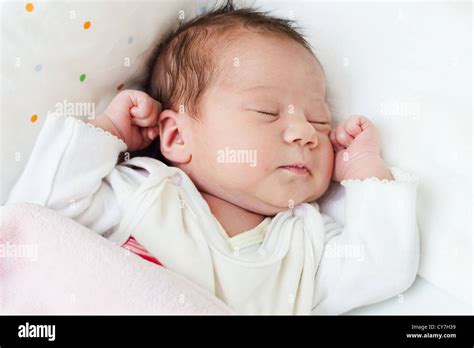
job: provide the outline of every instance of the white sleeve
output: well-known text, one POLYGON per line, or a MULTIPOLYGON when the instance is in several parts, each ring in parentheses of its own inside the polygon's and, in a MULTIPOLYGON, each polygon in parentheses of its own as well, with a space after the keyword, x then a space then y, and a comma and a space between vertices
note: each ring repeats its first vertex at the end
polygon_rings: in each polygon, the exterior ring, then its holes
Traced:
POLYGON ((363 180, 346 180, 341 182, 346 191, 345 214, 346 224, 344 228, 336 224, 328 215, 322 214, 325 225, 325 248, 315 278, 315 289, 312 314, 340 314, 354 308, 384 300, 403 292, 412 284, 417 274, 419 261, 419 237, 416 219, 416 201, 417 179, 397 168, 390 168, 395 181, 382 180, 371 178, 363 180))
POLYGON ((126 150, 126 145, 122 140, 99 128, 72 117, 66 117, 55 114, 49 114, 41 130, 31 155, 22 173, 10 193, 5 204, 11 204, 21 202, 32 202, 52 209, 64 216, 69 217, 96 232, 102 234, 118 226, 122 218, 128 197, 140 183, 144 174, 125 165, 116 165, 119 153, 126 150))

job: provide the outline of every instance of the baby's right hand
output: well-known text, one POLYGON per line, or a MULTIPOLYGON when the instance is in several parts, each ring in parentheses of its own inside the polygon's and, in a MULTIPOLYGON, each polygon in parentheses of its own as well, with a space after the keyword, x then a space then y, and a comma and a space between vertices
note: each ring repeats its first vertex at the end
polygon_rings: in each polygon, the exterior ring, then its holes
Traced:
POLYGON ((107 128, 111 127, 113 129, 105 129, 119 137, 125 142, 129 151, 133 151, 140 150, 149 146, 154 139, 159 135, 158 117, 162 110, 161 103, 155 100, 144 92, 133 90, 124 90, 115 97, 103 113, 97 118, 91 122, 94 125, 103 128, 107 128))

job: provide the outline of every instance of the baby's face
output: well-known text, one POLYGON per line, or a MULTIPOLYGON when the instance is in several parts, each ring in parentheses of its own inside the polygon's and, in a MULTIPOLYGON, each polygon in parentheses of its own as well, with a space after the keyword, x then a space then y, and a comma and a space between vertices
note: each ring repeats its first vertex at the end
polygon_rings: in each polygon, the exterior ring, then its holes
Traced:
POLYGON ((250 211, 265 215, 273 215, 301 202, 311 202, 318 198, 327 190, 332 175, 334 155, 329 138, 331 115, 325 100, 325 82, 322 70, 316 60, 303 46, 291 40, 257 34, 250 34, 240 38, 222 53, 220 57, 223 70, 214 84, 207 91, 202 100, 201 121, 191 123, 191 146, 192 160, 186 169, 199 190, 230 202, 250 211), (306 169, 286 166, 304 165, 306 169))

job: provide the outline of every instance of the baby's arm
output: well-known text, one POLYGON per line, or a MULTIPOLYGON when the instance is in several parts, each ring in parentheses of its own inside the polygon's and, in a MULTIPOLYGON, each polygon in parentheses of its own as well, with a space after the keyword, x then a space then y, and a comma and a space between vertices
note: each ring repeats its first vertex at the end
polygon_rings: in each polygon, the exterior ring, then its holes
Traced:
POLYGON ((313 302, 313 314, 339 314, 358 307, 374 303, 400 294, 412 284, 417 274, 419 259, 419 237, 416 219, 416 199, 417 179, 396 168, 390 168, 395 181, 384 181, 373 178, 364 180, 348 180, 341 183, 346 189, 345 216, 345 224, 344 228, 336 224, 329 216, 322 214, 326 233, 324 252, 315 276, 315 290, 313 302))
MULTIPOLYGON (((144 174, 125 165, 116 165, 119 153, 127 150, 127 144, 116 136, 118 132, 110 127, 105 116, 99 116, 91 125, 74 118, 50 114, 47 118, 39 135, 32 153, 20 177, 11 191, 6 203, 33 202, 50 208, 75 220, 98 233, 104 233, 118 226, 126 206, 127 199, 144 179, 144 174)), ((123 126, 122 120, 115 120, 116 125, 123 126)), ((113 114, 109 117, 117 117, 117 112, 112 109, 113 114)), ((149 142, 141 140, 143 146, 149 142)), ((116 98, 110 105, 116 105, 116 98)), ((125 135, 130 139, 130 132, 125 135)))
POLYGON ((344 228, 337 225, 327 216, 323 214, 326 234, 324 254, 317 270, 313 306, 313 314, 339 314, 354 308, 386 299, 400 293, 411 285, 417 273, 419 256, 419 238, 416 220, 416 197, 417 179, 395 168, 389 169, 380 156, 378 129, 364 116, 352 116, 340 124, 329 134, 336 153, 333 179, 340 182, 346 189, 346 224, 344 228))

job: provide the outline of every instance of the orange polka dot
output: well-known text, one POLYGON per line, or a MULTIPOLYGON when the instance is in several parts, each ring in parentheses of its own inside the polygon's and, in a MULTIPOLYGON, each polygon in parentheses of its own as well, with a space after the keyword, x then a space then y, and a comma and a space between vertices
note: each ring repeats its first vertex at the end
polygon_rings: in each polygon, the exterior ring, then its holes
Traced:
POLYGON ((124 84, 121 84, 116 87, 117 90, 121 90, 124 86, 124 84))
POLYGON ((31 116, 31 122, 33 123, 37 121, 38 119, 38 115, 35 114, 31 116))
POLYGON ((25 7, 26 11, 28 12, 32 12, 34 9, 34 5, 31 3, 27 3, 25 7))
POLYGON ((90 28, 91 24, 91 22, 90 21, 86 21, 83 26, 86 30, 90 28))

